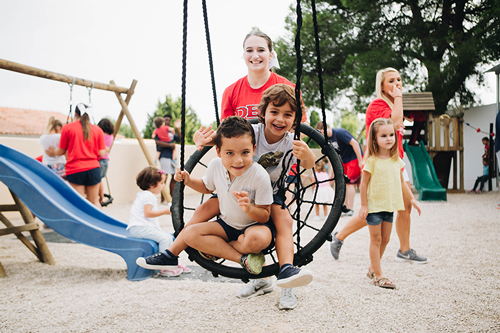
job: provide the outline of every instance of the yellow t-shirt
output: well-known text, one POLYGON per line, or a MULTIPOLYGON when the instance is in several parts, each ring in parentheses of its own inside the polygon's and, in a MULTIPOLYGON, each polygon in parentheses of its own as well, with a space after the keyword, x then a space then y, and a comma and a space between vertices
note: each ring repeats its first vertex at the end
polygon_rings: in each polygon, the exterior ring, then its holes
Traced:
POLYGON ((371 174, 367 189, 368 212, 371 213, 380 212, 384 211, 389 212, 404 210, 404 204, 401 183, 401 170, 405 164, 401 158, 396 159, 381 159, 371 155, 365 162, 363 170, 368 172, 371 174))

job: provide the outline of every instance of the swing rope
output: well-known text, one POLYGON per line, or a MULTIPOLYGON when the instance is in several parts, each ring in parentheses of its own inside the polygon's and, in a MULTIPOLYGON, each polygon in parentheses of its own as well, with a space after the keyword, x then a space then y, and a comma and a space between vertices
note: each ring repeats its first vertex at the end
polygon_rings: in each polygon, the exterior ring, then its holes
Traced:
MULTIPOLYGON (((182 69, 181 100, 182 100, 181 107, 181 148, 180 169, 184 172, 185 146, 185 130, 186 96, 186 78, 187 56, 187 29, 188 7, 188 0, 184 0, 183 9, 183 37, 182 60, 182 69)), ((185 185, 183 181, 180 184, 180 188, 181 194, 179 198, 180 202, 180 207, 184 207, 184 191, 185 185)), ((181 218, 181 225, 184 226, 184 218, 182 213, 181 218)))
POLYGON ((320 94, 320 99, 322 112, 323 122, 323 126, 325 139, 325 143, 328 142, 328 138, 327 129, 325 105, 324 93, 322 72, 321 57, 319 41, 319 30, 317 21, 316 0, 311 0, 312 7, 313 19, 315 40, 316 56, 316 64, 318 75, 319 86, 320 94))
POLYGON ((218 128, 220 124, 220 118, 219 118, 217 98, 215 80, 213 67, 213 63, 211 46, 211 42, 208 23, 208 17, 206 4, 206 0, 203 0, 202 2, 204 21, 205 27, 205 31, 207 47, 211 77, 211 81, 213 96, 214 105, 216 122, 218 128))

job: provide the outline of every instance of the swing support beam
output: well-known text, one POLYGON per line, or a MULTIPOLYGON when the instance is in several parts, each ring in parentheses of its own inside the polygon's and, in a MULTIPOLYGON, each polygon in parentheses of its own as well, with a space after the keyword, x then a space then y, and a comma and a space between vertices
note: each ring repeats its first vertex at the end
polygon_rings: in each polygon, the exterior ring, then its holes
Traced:
MULTIPOLYGON (((114 92, 122 108, 115 125, 115 131, 112 136, 116 137, 117 134, 124 116, 126 116, 133 132, 138 141, 141 148, 149 165, 155 166, 154 161, 134 121, 128 108, 128 105, 138 82, 134 79, 129 89, 122 87, 116 86, 112 79, 109 84, 101 83, 89 80, 49 71, 21 64, 3 59, 0 59, 0 69, 2 69, 56 81, 72 84, 78 85, 90 88, 114 92), (126 94, 125 101, 121 95, 122 93, 126 94)), ((165 188, 162 192, 166 198, 169 196, 165 188)))

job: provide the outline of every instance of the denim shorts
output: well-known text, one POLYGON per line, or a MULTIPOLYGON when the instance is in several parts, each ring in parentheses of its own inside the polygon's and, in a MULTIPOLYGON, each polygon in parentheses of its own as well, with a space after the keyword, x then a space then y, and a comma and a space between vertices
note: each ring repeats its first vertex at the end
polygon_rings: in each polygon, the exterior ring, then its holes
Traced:
POLYGON ((91 186, 99 184, 101 182, 100 167, 99 167, 85 171, 75 173, 68 175, 66 175, 66 180, 71 183, 74 184, 78 185, 91 186))
POLYGON ((109 161, 108 159, 100 159, 99 162, 101 170, 100 169, 101 178, 103 178, 107 176, 108 165, 109 161))
POLYGON ((369 225, 374 225, 374 226, 382 224, 382 222, 388 222, 392 223, 394 214, 393 212, 376 212, 374 213, 369 213, 366 218, 368 226, 369 225))

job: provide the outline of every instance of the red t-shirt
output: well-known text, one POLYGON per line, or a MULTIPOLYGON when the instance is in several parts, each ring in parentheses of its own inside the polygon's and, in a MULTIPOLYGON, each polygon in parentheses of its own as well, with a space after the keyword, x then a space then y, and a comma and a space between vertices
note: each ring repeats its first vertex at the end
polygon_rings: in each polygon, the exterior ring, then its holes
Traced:
MULTIPOLYGON (((295 89, 295 85, 285 78, 273 72, 272 71, 269 80, 263 86, 257 89, 253 89, 248 82, 248 76, 243 77, 225 89, 222 99, 221 108, 221 118, 222 120, 230 116, 240 116, 246 119, 256 118, 259 114, 258 105, 260 104, 264 91, 275 84, 287 84, 295 89)), ((307 116, 304 111, 302 115, 302 122, 307 121, 307 116)))
POLYGON ((157 135, 161 141, 170 142, 173 140, 173 135, 170 131, 170 127, 165 125, 158 128, 156 128, 153 133, 153 137, 154 139, 157 135))
MULTIPOLYGON (((368 143, 368 139, 369 129, 371 124, 375 119, 380 118, 391 118, 392 111, 387 102, 380 98, 376 98, 375 100, 370 103, 367 109, 366 114, 365 120, 366 126, 366 138, 368 143)), ((397 131, 399 157, 403 160, 404 152, 402 144, 404 132, 404 126, 401 124, 400 128, 397 131)))
POLYGON ((100 150, 106 149, 103 132, 102 129, 95 125, 90 124, 91 132, 90 138, 86 141, 84 141, 82 126, 80 121, 76 121, 72 123, 64 125, 61 131, 61 135, 59 143, 59 148, 67 150, 66 174, 68 175, 93 169, 100 166, 98 160, 100 150))

